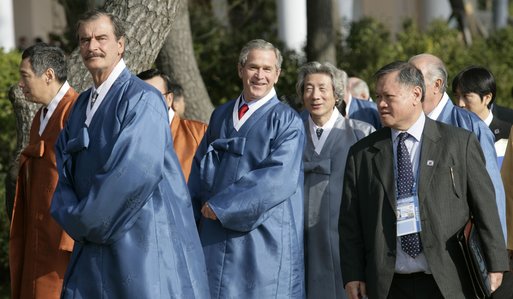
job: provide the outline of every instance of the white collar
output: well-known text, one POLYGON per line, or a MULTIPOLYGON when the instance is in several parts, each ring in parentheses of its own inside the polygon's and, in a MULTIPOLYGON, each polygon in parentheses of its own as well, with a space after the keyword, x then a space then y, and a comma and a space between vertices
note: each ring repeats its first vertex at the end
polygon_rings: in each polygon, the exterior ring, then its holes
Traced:
MULTIPOLYGON (((420 142, 422 135, 425 123, 426 118, 424 114, 425 113, 420 113, 419 117, 413 125, 407 130, 405 131, 408 133, 412 136, 419 142, 420 142)), ((392 139, 395 143, 395 141, 399 134, 403 132, 395 129, 391 129, 392 131, 392 139)))
POLYGON ((445 106, 449 100, 449 97, 447 93, 445 91, 444 94, 442 98, 436 107, 427 115, 430 119, 437 120, 445 106))
POLYGON ((241 101, 244 101, 244 97, 242 93, 236 101, 233 110, 232 117, 234 128, 238 131, 240 128, 253 113, 262 106, 274 97, 276 96, 276 92, 273 86, 268 94, 260 99, 249 102, 245 102, 248 106, 248 110, 239 121, 238 115, 238 111, 241 101))
POLYGON ((483 120, 486 124, 489 127, 493 119, 493 115, 490 109, 489 112, 489 113, 487 117, 483 120))
POLYGON ((349 112, 350 106, 353 100, 353 96, 351 94, 348 99, 348 100, 347 104, 345 108, 345 112, 346 118, 349 118, 349 112))
POLYGON ((92 108, 89 102, 86 111, 86 119, 85 123, 88 127, 95 113, 113 84, 117 79, 126 67, 123 57, 117 64, 113 70, 109 75, 107 79, 100 86, 96 87, 93 85, 91 88, 91 94, 98 93, 98 95, 92 108))
POLYGON ((317 154, 321 154, 320 153, 329 135, 335 124, 337 119, 341 114, 338 109, 334 108, 329 120, 321 127, 315 124, 310 114, 308 118, 310 129, 310 136, 317 154), (320 127, 323 131, 320 138, 317 137, 316 130, 320 127))
POLYGON ((40 122, 39 135, 41 136, 45 129, 47 124, 53 113, 64 96, 68 91, 70 88, 68 81, 67 82, 66 80, 57 93, 46 107, 47 110, 46 115, 43 116, 43 113, 41 113, 40 118, 40 122))
POLYGON ((168 109, 168 116, 170 125, 172 121, 174 116, 175 116, 175 111, 171 108, 168 109))

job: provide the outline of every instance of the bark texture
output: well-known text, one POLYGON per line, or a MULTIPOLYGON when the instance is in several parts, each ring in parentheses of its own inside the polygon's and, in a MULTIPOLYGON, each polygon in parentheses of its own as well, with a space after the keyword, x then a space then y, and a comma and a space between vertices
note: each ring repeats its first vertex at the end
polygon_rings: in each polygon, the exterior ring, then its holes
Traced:
POLYGON ((307 0, 307 49, 306 49, 308 61, 329 62, 336 66, 336 52, 337 32, 340 22, 337 12, 338 12, 336 0, 307 0))
POLYGON ((156 64, 158 68, 162 70, 183 87, 186 104, 185 114, 187 118, 198 120, 208 123, 210 116, 214 108, 199 70, 194 54, 192 35, 190 25, 188 6, 187 0, 183 0, 180 4, 174 21, 174 25, 171 30, 157 58, 156 64))
MULTIPOLYGON (((105 3, 105 10, 115 14, 125 21, 127 42, 124 57, 127 66, 134 73, 149 68, 155 60, 170 30, 177 11, 178 5, 185 0, 110 0, 105 3)), ((21 91, 16 85, 9 94, 9 99, 13 104, 18 136, 17 141, 16 154, 11 163, 9 174, 6 178, 6 200, 7 212, 11 215, 15 182, 18 170, 18 157, 21 150, 26 146, 33 117, 39 106, 25 101, 21 91)), ((68 81, 79 93, 92 86, 91 76, 83 64, 77 48, 71 55, 68 64, 68 81)), ((74 0, 67 0, 71 5, 74 0)))

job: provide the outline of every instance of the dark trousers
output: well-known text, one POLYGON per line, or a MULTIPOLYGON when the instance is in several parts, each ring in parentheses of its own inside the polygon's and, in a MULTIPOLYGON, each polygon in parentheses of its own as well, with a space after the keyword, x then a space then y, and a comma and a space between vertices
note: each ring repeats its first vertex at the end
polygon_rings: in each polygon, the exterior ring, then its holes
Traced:
POLYGON ((412 274, 394 274, 394 275, 387 299, 444 299, 432 275, 423 273, 414 273, 412 274))

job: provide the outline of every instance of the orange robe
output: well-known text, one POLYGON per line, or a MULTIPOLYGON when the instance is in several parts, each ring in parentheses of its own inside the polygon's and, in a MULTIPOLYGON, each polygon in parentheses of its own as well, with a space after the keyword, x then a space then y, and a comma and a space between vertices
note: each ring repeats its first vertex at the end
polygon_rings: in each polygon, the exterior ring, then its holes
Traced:
POLYGON ((170 125, 174 147, 186 181, 188 181, 191 169, 193 158, 200 143, 207 129, 207 125, 198 121, 182 119, 175 113, 170 125))
POLYGON ((29 143, 20 155, 20 168, 17 180, 10 234, 9 251, 9 256, 11 279, 11 294, 13 299, 24 298, 41 298, 48 299, 60 297, 63 280, 74 242, 62 229, 52 217, 49 212, 51 202, 58 180, 58 173, 56 163, 54 146, 60 132, 64 126, 71 108, 78 95, 71 87, 61 100, 52 114, 41 136, 39 134, 41 108, 36 114, 31 126, 29 143))

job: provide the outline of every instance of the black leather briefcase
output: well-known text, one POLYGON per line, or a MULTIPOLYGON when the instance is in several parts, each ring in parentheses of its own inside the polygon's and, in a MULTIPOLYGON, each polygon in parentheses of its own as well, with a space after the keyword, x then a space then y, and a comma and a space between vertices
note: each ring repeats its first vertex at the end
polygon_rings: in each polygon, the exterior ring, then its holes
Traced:
POLYGON ((491 288, 486 263, 482 252, 480 239, 474 225, 472 216, 467 222, 463 228, 458 231, 456 236, 463 256, 464 257, 466 269, 469 275, 473 289, 474 298, 481 299, 489 298, 491 295, 491 288))

